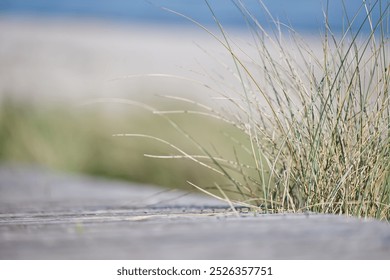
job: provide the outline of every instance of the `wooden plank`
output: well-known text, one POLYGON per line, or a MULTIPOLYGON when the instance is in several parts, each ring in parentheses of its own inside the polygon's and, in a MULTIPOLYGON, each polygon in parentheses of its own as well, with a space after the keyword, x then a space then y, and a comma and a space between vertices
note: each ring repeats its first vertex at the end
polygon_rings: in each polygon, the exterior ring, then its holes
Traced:
POLYGON ((251 213, 241 213, 240 217, 235 216, 226 205, 208 197, 176 191, 168 191, 153 187, 99 179, 81 176, 76 176, 54 173, 40 168, 3 165, 0 169, 0 259, 390 259, 390 226, 386 223, 373 220, 365 220, 341 216, 309 214, 282 214, 262 215, 251 213))

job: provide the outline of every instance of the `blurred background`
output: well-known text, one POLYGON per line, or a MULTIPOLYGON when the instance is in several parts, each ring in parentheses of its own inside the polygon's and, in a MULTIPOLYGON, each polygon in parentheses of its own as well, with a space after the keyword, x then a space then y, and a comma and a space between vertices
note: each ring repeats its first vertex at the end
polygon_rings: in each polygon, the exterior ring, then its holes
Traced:
MULTIPOLYGON (((200 150, 183 133, 179 132, 160 116, 153 114, 153 110, 186 110, 196 107, 192 102, 163 97, 167 95, 184 98, 218 107, 224 105, 213 99, 215 92, 209 88, 221 88, 220 83, 231 79, 229 71, 220 64, 229 64, 228 56, 218 42, 198 26, 177 13, 190 17, 215 32, 216 26, 213 17, 205 2, 201 0, 164 0, 160 1, 126 0, 0 0, 0 161, 4 163, 37 164, 58 170, 89 174, 177 188, 187 188, 187 180, 203 186, 212 185, 214 181, 223 184, 223 179, 197 164, 181 159, 156 159, 143 156, 149 154, 166 156, 178 154, 172 147, 150 139, 112 137, 116 133, 135 133, 151 135, 165 139, 191 154, 201 154, 200 150), (113 98, 129 99, 138 104, 126 104, 113 98)), ((329 23, 333 31, 341 33, 347 24, 341 20, 346 10, 352 16, 359 10, 362 1, 350 0, 343 1, 297 0, 264 0, 265 4, 275 20, 282 22, 292 27, 320 47, 319 37, 324 31, 324 13, 328 12, 329 23)), ((223 158, 234 160, 236 156, 229 139, 233 137, 245 145, 246 138, 238 131, 220 122, 199 116, 180 114, 170 116, 203 147, 223 158)), ((243 47, 250 47, 246 22, 232 1, 210 0, 210 4, 221 23, 243 47)), ((275 27, 261 2, 256 0, 242 1, 261 24, 268 28, 275 27)))

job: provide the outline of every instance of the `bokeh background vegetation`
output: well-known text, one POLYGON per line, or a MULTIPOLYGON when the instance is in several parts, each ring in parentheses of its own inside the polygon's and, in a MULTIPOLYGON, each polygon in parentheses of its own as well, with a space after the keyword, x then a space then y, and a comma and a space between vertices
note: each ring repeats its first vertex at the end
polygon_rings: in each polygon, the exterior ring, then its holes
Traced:
MULTIPOLYGON (((160 159, 145 157, 144 154, 167 156, 179 154, 174 149, 156 141, 130 137, 112 137, 118 133, 132 133, 152 135, 164 139, 191 154, 199 154, 200 152, 185 135, 177 130, 168 122, 160 116, 127 104, 114 104, 107 102, 84 105, 77 104, 73 106, 47 105, 35 105, 27 103, 4 100, 0 106, 0 160, 6 162, 42 165, 52 169, 76 173, 83 173, 87 174, 175 188, 193 189, 187 183, 187 180, 205 187, 212 182, 217 182, 223 186, 224 179, 205 168, 187 159, 160 159)), ((169 116, 200 144, 217 156, 233 159, 233 152, 229 138, 234 136, 242 142, 246 139, 238 130, 219 121, 202 116, 196 116, 188 114, 169 116)), ((172 107, 190 110, 191 106, 187 104, 175 104, 165 105, 161 109, 168 110, 172 107)))

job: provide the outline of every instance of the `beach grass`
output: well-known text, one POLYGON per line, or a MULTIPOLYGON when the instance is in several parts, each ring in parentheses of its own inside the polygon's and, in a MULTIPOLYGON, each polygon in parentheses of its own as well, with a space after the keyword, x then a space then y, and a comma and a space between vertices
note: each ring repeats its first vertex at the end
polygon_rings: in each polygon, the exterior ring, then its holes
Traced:
MULTIPOLYGON (((318 54, 292 28, 277 21, 268 11, 265 5, 259 2, 275 26, 272 30, 263 28, 241 1, 233 1, 247 23, 253 39, 251 45, 254 51, 250 53, 232 39, 227 29, 222 26, 209 3, 205 0, 216 23, 217 31, 209 29, 185 15, 177 14, 193 22, 220 43, 221 49, 226 51, 226 59, 231 61, 231 79, 225 77, 219 81, 223 90, 216 90, 222 103, 228 101, 229 105, 220 110, 197 103, 198 114, 209 115, 209 119, 219 119, 245 134, 245 141, 238 140, 233 136, 229 138, 232 155, 228 158, 216 156, 214 152, 197 141, 195 135, 186 132, 183 126, 171 119, 172 112, 167 111, 163 114, 168 122, 194 145, 198 152, 194 155, 190 151, 176 149, 177 154, 169 158, 185 158, 224 178, 229 184, 221 185, 215 181, 213 191, 189 179, 188 183, 197 189, 234 205, 244 205, 267 212, 299 212, 308 211, 385 219, 390 219, 390 159, 389 54, 389 3, 377 0, 369 2, 363 1, 357 15, 350 16, 345 10, 345 30, 340 34, 334 33, 328 23, 326 6, 324 12, 324 27, 321 34, 322 52, 318 54), (364 14, 361 23, 358 14, 364 14)), ((163 139, 141 134, 120 134, 124 136, 148 138, 171 145, 163 139)), ((155 155, 156 158, 168 158, 155 155)))
MULTIPOLYGON (((121 132, 150 134, 163 138, 177 146, 193 153, 195 149, 186 139, 165 121, 152 113, 128 104, 113 103, 112 100, 106 100, 101 103, 95 101, 89 104, 77 104, 73 106, 67 106, 56 104, 35 104, 17 101, 3 100, 0 105, 0 161, 28 164, 37 164, 56 170, 77 173, 82 173, 98 176, 156 185, 164 187, 194 190, 185 181, 190 180, 206 187, 211 182, 217 182, 222 185, 226 183, 224 179, 193 163, 183 159, 177 159, 163 162, 157 161, 144 155, 150 153, 165 156, 171 156, 175 151, 163 144, 152 140, 136 139, 130 140, 111 136, 121 132)), ((188 133, 200 135, 198 139, 203 145, 210 147, 216 145, 221 154, 229 154, 229 147, 224 145, 225 137, 222 132, 229 131, 233 134, 239 133, 218 121, 206 121, 178 115, 172 119, 184 126, 190 126, 188 133)))

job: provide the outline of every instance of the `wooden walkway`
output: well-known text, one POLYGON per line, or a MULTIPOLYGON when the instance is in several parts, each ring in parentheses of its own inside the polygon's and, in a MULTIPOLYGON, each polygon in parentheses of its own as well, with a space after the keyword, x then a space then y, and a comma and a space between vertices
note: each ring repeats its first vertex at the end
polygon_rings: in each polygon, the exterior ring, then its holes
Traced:
POLYGON ((241 213, 240 217, 233 215, 228 206, 211 198, 174 191, 168 191, 153 187, 79 176, 72 176, 50 172, 40 168, 0 165, 0 259, 390 259, 390 227, 388 223, 371 220, 363 220, 339 216, 310 214, 258 215, 251 213, 241 213))

